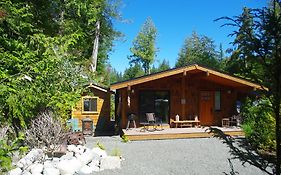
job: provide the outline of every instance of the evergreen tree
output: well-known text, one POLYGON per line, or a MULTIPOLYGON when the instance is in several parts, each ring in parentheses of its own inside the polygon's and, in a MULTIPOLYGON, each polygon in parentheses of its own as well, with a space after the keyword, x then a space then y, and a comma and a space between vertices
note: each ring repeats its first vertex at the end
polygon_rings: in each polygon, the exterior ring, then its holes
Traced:
POLYGON ((168 61, 164 59, 159 65, 159 67, 157 68, 153 66, 151 70, 152 74, 153 73, 164 71, 170 69, 169 61, 168 61))
POLYGON ((226 19, 231 22, 224 25, 238 26, 238 30, 231 34, 236 37, 236 38, 233 44, 236 48, 233 53, 232 58, 240 64, 242 69, 242 74, 246 75, 262 85, 267 87, 268 91, 263 92, 265 96, 267 96, 270 101, 275 120, 276 153, 277 157, 276 164, 276 174, 280 174, 281 170, 280 168, 281 160, 281 127, 280 123, 281 117, 280 118, 281 106, 281 31, 281 2, 277 0, 273 1, 271 6, 260 9, 249 9, 245 8, 242 14, 234 18, 224 17, 219 19, 226 19))
POLYGON ((123 80, 127 80, 142 76, 145 74, 142 68, 139 64, 134 64, 132 67, 132 65, 124 71, 123 78, 123 80))
POLYGON ((176 63, 176 67, 180 67, 191 64, 199 64, 207 66, 213 68, 219 68, 218 52, 215 49, 214 41, 210 38, 206 36, 201 36, 199 35, 195 32, 193 32, 191 37, 186 38, 184 44, 179 53, 178 58, 176 63))
POLYGON ((140 31, 136 37, 133 41, 133 45, 130 49, 130 50, 132 54, 128 57, 130 61, 131 64, 139 64, 143 67, 145 74, 150 74, 150 67, 153 63, 155 58, 156 52, 156 44, 157 30, 151 18, 148 18, 142 27, 140 31))

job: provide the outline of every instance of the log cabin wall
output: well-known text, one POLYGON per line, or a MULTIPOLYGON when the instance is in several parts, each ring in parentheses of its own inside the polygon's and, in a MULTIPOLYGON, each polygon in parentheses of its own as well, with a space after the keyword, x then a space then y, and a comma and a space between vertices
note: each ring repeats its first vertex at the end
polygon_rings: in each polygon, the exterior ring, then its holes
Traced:
MULTIPOLYGON (((176 114, 180 115, 180 120, 185 120, 190 119, 190 116, 198 115, 200 120, 200 91, 208 91, 213 94, 217 91, 220 91, 221 95, 221 110, 214 110, 212 111, 214 118, 212 125, 221 125, 221 119, 225 117, 231 117, 235 112, 235 103, 238 97, 237 95, 238 89, 233 87, 220 84, 214 82, 209 80, 207 76, 199 74, 189 74, 183 73, 155 80, 124 88, 118 90, 122 97, 121 114, 121 120, 122 128, 125 128, 127 123, 127 114, 130 113, 140 114, 139 107, 139 101, 140 92, 146 90, 164 90, 169 92, 170 98, 170 107, 169 118, 175 119, 176 114)), ((136 120, 137 124, 140 122, 138 117, 136 120)))
POLYGON ((72 110, 72 118, 74 118, 78 119, 78 126, 82 131, 82 119, 87 118, 89 118, 93 120, 94 129, 97 131, 105 131, 112 130, 112 125, 110 121, 110 92, 106 92, 96 89, 93 87, 89 87, 94 96, 90 95, 86 93, 82 94, 81 99, 77 102, 76 106, 72 110), (83 113, 82 108, 82 98, 89 95, 91 97, 98 97, 97 104, 97 112, 87 113, 83 113))

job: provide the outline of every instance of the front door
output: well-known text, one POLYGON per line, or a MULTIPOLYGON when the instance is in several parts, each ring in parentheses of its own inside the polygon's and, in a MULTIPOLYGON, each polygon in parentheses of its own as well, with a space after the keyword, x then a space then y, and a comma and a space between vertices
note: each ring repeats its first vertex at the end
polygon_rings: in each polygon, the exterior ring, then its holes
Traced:
POLYGON ((200 107, 200 113, 199 117, 200 119, 200 124, 203 125, 207 125, 209 126, 213 124, 214 122, 213 108, 214 104, 214 96, 213 92, 209 91, 201 91, 200 94, 200 101, 199 99, 200 107))

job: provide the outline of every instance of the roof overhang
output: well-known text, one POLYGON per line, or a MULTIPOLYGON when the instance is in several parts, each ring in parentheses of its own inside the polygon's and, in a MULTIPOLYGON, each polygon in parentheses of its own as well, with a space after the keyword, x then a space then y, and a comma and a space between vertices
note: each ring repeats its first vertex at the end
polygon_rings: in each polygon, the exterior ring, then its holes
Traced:
POLYGON ((116 93, 108 88, 103 87, 92 83, 91 83, 86 87, 90 88, 94 88, 103 92, 108 93, 106 92, 114 93, 116 93))
POLYGON ((206 74, 218 77, 225 80, 230 82, 230 81, 234 83, 244 85, 242 86, 247 86, 254 89, 267 90, 267 88, 263 87, 260 85, 244 79, 234 76, 224 73, 195 64, 193 65, 187 66, 179 68, 172 69, 165 71, 149 75, 144 76, 129 80, 121 82, 118 82, 110 86, 110 90, 115 90, 140 84, 159 79, 179 74, 183 73, 185 76, 188 72, 197 71, 206 72, 206 74))

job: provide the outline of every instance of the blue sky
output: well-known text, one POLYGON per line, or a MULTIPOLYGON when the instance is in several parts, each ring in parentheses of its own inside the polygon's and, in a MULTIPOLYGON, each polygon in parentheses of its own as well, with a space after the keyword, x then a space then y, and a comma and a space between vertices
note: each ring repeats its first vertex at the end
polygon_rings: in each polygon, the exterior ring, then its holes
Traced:
POLYGON ((132 45, 132 42, 140 30, 147 17, 151 17, 158 31, 158 35, 156 45, 159 50, 155 59, 155 66, 164 59, 168 60, 172 68, 175 64, 179 51, 183 44, 185 38, 191 35, 193 30, 202 35, 205 35, 213 39, 218 47, 220 43, 222 43, 224 50, 231 47, 230 42, 234 39, 226 35, 232 32, 235 28, 227 27, 220 27, 223 22, 214 22, 214 19, 224 16, 228 16, 230 17, 241 14, 243 7, 256 8, 267 6, 268 0, 188 0, 124 0, 120 10, 123 18, 126 22, 122 22, 118 21, 114 22, 114 27, 125 35, 123 38, 115 42, 114 50, 109 56, 111 65, 119 72, 123 72, 129 66, 129 62, 127 56, 131 54, 129 49, 132 45))

